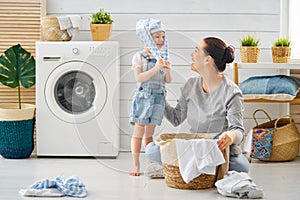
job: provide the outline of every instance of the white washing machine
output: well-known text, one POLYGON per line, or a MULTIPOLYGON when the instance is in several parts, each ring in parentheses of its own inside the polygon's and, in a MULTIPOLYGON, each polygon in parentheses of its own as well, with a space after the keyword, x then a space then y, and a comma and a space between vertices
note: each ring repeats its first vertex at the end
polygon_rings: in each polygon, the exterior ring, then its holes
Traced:
POLYGON ((101 157, 117 157, 119 150, 119 81, 120 77, 119 66, 119 47, 117 42, 108 41, 102 42, 70 41, 72 42, 36 42, 36 134, 37 156, 78 156, 101 157))

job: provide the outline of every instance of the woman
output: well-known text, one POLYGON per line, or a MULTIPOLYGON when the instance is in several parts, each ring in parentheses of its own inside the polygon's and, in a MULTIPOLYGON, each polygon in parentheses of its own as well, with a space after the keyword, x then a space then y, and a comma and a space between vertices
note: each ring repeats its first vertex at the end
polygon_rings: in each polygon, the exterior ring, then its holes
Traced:
MULTIPOLYGON (((222 150, 230 146, 229 170, 234 170, 240 172, 249 172, 249 163, 247 159, 241 152, 239 145, 245 137, 243 123, 243 100, 241 92, 237 85, 221 73, 226 69, 226 63, 231 63, 234 59, 234 49, 226 44, 220 39, 213 37, 208 37, 201 40, 191 55, 193 62, 191 69, 199 74, 200 76, 190 78, 181 89, 181 96, 175 108, 166 103, 165 116, 174 126, 178 126, 186 119, 191 128, 190 131, 193 133, 220 133, 218 137, 218 147, 222 150)), ((146 156, 150 161, 161 164, 159 149, 153 142, 147 145, 146 150, 146 156)), ((161 169, 157 165, 153 165, 146 169, 145 175, 150 176, 160 176, 161 169)))

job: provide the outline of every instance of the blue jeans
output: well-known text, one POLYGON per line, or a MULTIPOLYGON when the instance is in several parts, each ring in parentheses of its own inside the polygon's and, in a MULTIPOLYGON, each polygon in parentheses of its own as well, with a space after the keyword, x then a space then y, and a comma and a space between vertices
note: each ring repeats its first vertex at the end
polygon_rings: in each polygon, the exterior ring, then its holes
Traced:
MULTIPOLYGON (((229 171, 233 171, 232 170, 239 172, 244 172, 248 173, 250 165, 248 160, 243 154, 240 154, 236 155, 230 155, 229 160, 229 171)), ((162 165, 160 151, 160 147, 153 142, 152 142, 148 144, 145 149, 146 158, 151 162, 158 163, 162 165)))

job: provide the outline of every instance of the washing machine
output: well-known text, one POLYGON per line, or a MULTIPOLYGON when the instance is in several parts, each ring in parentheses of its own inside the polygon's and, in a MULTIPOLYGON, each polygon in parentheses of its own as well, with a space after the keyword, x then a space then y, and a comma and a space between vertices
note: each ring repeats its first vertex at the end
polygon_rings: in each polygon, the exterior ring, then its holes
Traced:
POLYGON ((81 41, 72 41, 68 42, 36 42, 36 134, 37 156, 53 156, 106 157, 117 157, 119 150, 119 81, 120 77, 119 66, 119 47, 118 42, 111 41, 103 42, 81 41))

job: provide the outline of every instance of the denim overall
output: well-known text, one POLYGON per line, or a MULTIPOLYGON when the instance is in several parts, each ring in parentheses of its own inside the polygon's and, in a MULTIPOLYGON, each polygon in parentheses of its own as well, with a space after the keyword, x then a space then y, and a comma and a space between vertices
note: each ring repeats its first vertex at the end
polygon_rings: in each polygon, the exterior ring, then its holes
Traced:
MULTIPOLYGON (((131 111, 130 116, 130 123, 133 124, 137 123, 138 124, 150 124, 161 125, 162 119, 164 114, 165 106, 165 98, 166 94, 164 76, 165 78, 165 73, 163 69, 158 72, 148 80, 137 85, 133 99, 131 111)), ((143 71, 147 71, 153 68, 156 63, 156 59, 152 58, 152 60, 146 52, 141 52, 142 59, 146 59, 147 63, 146 70, 143 65, 143 71)))

